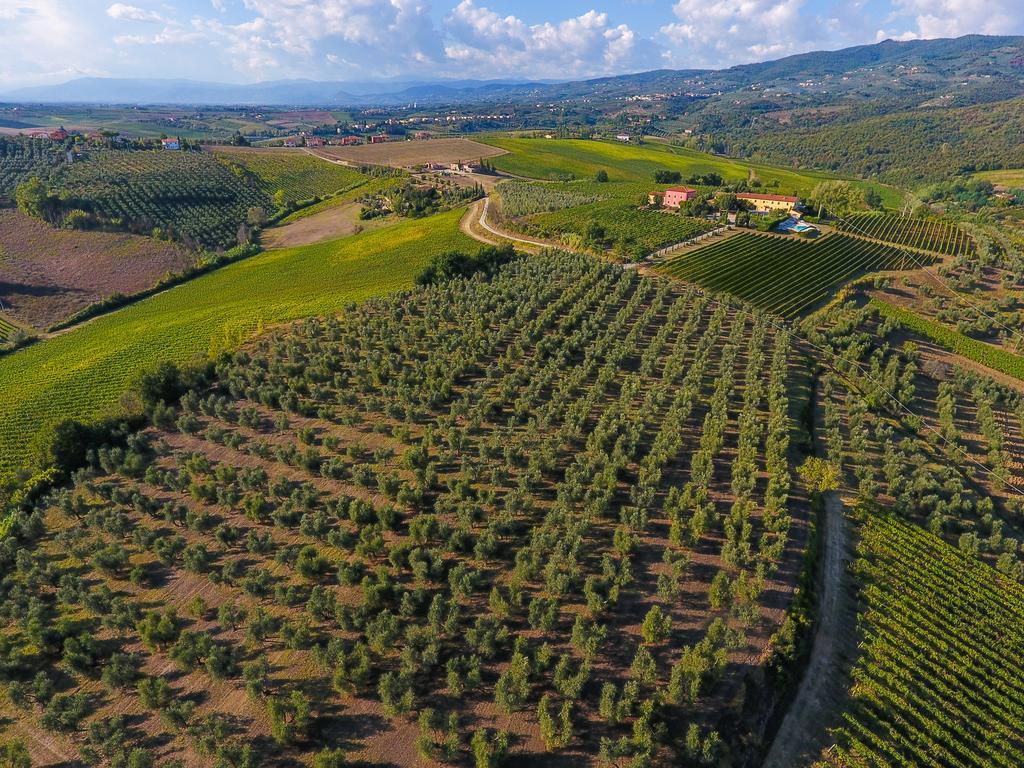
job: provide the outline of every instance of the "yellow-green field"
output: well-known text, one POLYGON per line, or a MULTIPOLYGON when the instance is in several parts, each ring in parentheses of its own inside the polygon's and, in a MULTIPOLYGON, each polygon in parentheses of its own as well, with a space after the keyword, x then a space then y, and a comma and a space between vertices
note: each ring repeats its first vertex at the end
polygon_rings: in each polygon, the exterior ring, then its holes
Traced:
MULTIPOLYGON (((718 173, 727 182, 747 181, 756 176, 767 192, 807 196, 819 182, 835 178, 823 172, 778 168, 709 154, 661 143, 651 142, 641 145, 588 140, 519 138, 492 135, 478 140, 509 151, 489 160, 499 170, 527 178, 548 179, 570 176, 581 179, 590 179, 600 170, 605 170, 613 181, 652 181, 654 171, 664 169, 680 171, 684 179, 692 175, 718 173)), ((856 187, 877 189, 887 207, 899 207, 903 195, 893 187, 861 181, 852 181, 856 187)))
POLYGON ((458 231, 462 208, 426 219, 411 221, 350 238, 298 248, 270 251, 227 267, 79 327, 65 334, 0 359, 0 471, 21 466, 31 455, 34 437, 50 424, 66 418, 90 419, 111 411, 137 374, 163 358, 183 363, 239 344, 262 326, 332 312, 347 303, 410 287, 417 272, 436 254, 454 248, 475 249, 478 245, 458 231))
POLYGON ((975 173, 973 178, 988 181, 995 185, 1003 186, 1014 189, 1024 188, 1024 169, 1005 169, 1001 170, 986 171, 975 173))

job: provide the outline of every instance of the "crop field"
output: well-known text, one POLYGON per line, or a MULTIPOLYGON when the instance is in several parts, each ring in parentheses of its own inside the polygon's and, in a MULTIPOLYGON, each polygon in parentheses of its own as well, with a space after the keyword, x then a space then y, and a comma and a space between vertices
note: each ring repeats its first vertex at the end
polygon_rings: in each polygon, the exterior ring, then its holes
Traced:
POLYGON ((600 227, 598 247, 607 247, 625 258, 640 259, 665 246, 681 242, 714 228, 716 224, 707 220, 688 217, 676 214, 639 208, 636 202, 625 202, 615 199, 528 217, 520 228, 526 232, 540 237, 564 240, 570 235, 590 246, 594 244, 587 242, 589 233, 595 232, 594 227, 600 227))
POLYGON ((65 161, 63 151, 48 140, 17 137, 0 136, 0 198, 11 198, 16 186, 34 175, 44 179, 65 161))
POLYGON ((149 288, 168 272, 180 272, 193 264, 194 257, 180 246, 135 235, 105 232, 93 232, 57 229, 13 209, 0 210, 0 300, 7 311, 22 322, 43 330, 69 317, 92 303, 108 297, 115 293, 132 294, 149 288))
MULTIPOLYGON (((769 193, 808 195, 818 183, 833 177, 816 171, 798 171, 755 164, 655 142, 638 145, 586 140, 516 138, 492 135, 479 140, 509 152, 490 161, 501 171, 536 179, 592 179, 599 170, 605 170, 613 181, 651 182, 654 171, 662 169, 680 171, 684 178, 717 172, 728 184, 751 180, 753 174, 769 193)), ((900 192, 884 185, 853 181, 855 187, 877 189, 887 206, 898 207, 902 198, 900 192)))
POLYGON ((945 255, 956 256, 973 253, 975 249, 974 243, 968 234, 953 224, 935 219, 915 219, 875 213, 852 214, 837 224, 837 228, 843 231, 897 245, 901 245, 945 255))
POLYGON ((190 765, 237 765, 253 751, 262 765, 309 764, 325 745, 343 746, 346 760, 413 766, 425 761, 487 765, 500 758, 597 766, 616 761, 713 766, 741 756, 751 721, 725 710, 736 694, 757 695, 751 679, 793 593, 794 537, 802 536, 804 505, 791 490, 789 388, 798 371, 788 338, 745 310, 717 305, 670 280, 651 280, 589 257, 551 253, 506 266, 493 281, 463 280, 380 299, 270 333, 218 365, 215 382, 151 413, 154 426, 129 438, 124 448, 100 448, 76 485, 41 502, 34 523, 15 526, 13 542, 0 548, 0 566, 20 577, 4 582, 5 687, 15 702, 13 730, 69 759, 90 749, 184 759, 190 765), (46 616, 53 631, 42 648, 23 612, 46 616), (46 562, 50 580, 30 579, 46 562))
POLYGON ((366 177, 349 168, 314 157, 300 149, 262 149, 227 147, 215 147, 214 152, 216 157, 238 166, 258 177, 260 188, 268 195, 272 197, 279 191, 283 192, 285 202, 292 203, 317 197, 324 197, 359 186, 366 181, 366 177))
POLYGON ((53 185, 64 194, 81 200, 94 212, 109 220, 120 220, 140 231, 147 232, 154 227, 207 248, 227 248, 237 244, 237 231, 251 206, 271 210, 271 199, 260 189, 239 177, 207 152, 125 151, 96 152, 90 159, 63 167, 53 180, 53 185))
POLYGON ((767 311, 787 317, 795 317, 819 305, 844 283, 866 272, 910 267, 903 252, 891 246, 841 234, 828 235, 814 242, 747 233, 743 233, 665 262, 659 269, 670 276, 694 282, 712 290, 732 293, 767 311))
POLYGON ((856 570, 863 582, 862 656, 857 664, 851 702, 836 733, 837 745, 821 765, 842 766, 886 765, 1019 765, 1024 763, 1024 709, 1019 690, 1024 671, 1024 589, 931 534, 892 516, 870 516, 862 527, 856 570))
POLYGON ((830 461, 844 468, 843 495, 859 522, 859 551, 853 570, 860 583, 857 655, 849 682, 849 698, 830 715, 832 748, 822 753, 820 765, 957 765, 990 766, 1019 764, 1024 756, 1024 707, 1018 694, 1024 611, 1024 528, 1020 525, 1021 487, 1024 483, 1024 400, 1019 390, 941 361, 922 343, 879 314, 878 307, 851 302, 828 311, 818 344, 833 351, 841 373, 827 373, 818 384, 824 407, 821 443, 830 461))
POLYGON ((408 141, 391 141, 375 145, 367 144, 349 147, 339 147, 335 146, 315 149, 315 153, 324 157, 339 159, 356 164, 387 165, 402 168, 408 168, 429 163, 440 163, 471 162, 503 155, 506 150, 463 138, 443 138, 439 139, 408 141))
POLYGON ((271 251, 226 267, 98 319, 62 335, 0 359, 0 412, 6 416, 0 424, 0 471, 16 467, 30 458, 33 436, 63 418, 90 419, 116 408, 121 394, 138 373, 165 358, 181 363, 235 346, 262 326, 335 310, 349 302, 407 287, 433 255, 454 248, 475 249, 475 245, 457 230, 461 209, 438 216, 409 222, 351 238, 301 248, 271 251))

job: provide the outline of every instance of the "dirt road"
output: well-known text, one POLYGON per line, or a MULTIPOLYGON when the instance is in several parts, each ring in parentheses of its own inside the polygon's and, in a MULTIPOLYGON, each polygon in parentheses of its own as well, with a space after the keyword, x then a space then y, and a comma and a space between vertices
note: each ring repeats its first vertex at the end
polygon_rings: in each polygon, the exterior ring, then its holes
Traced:
POLYGON ((828 736, 829 716, 836 711, 835 704, 845 696, 847 688, 847 667, 856 654, 856 597, 848 567, 852 556, 850 525, 843 512, 843 504, 837 492, 825 495, 823 516, 819 523, 822 528, 822 548, 819 587, 818 621, 811 657, 796 696, 785 717, 764 763, 764 768, 794 768, 810 765, 830 743, 828 736))

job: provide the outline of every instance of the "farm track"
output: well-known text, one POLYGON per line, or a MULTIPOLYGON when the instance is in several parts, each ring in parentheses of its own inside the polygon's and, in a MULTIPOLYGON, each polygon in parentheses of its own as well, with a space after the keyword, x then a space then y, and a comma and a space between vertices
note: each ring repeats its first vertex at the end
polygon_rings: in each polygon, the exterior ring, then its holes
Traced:
POLYGON ((812 763, 827 745, 827 720, 832 712, 838 711, 835 704, 845 696, 847 687, 847 669, 857 653, 857 603, 854 586, 848 568, 853 556, 850 523, 845 515, 842 500, 836 491, 824 495, 823 513, 818 521, 821 551, 819 557, 817 614, 813 647, 796 695, 789 708, 777 733, 764 764, 764 768, 791 768, 812 763))

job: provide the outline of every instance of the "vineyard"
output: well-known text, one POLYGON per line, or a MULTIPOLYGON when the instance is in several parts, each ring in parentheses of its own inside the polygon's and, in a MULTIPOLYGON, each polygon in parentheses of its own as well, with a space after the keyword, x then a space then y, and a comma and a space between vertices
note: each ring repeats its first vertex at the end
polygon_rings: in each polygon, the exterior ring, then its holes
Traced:
POLYGON ((508 753, 534 763, 546 752, 579 765, 632 761, 714 766, 741 755, 744 722, 729 714, 727 731, 717 732, 724 708, 777 628, 792 585, 792 562, 781 568, 791 533, 789 437, 790 340, 745 310, 713 304, 670 281, 653 281, 587 257, 549 254, 508 265, 492 282, 464 280, 368 303, 268 335, 219 364, 213 385, 187 391, 177 408, 158 403, 150 409, 154 428, 128 437, 123 447, 97 449, 74 489, 55 492, 15 530, 17 541, 0 549, 4 570, 19 575, 3 584, 4 675, 19 721, 36 723, 61 749, 183 757, 196 764, 236 765, 259 754, 261 764, 307 763, 325 747, 344 743, 347 761, 493 765, 508 753), (29 615, 44 616, 52 632, 41 638, 29 615), (46 563, 51 579, 27 579, 46 563), (66 733, 91 734, 74 744, 66 733))
POLYGON ((743 233, 667 261, 659 269, 665 273, 680 279, 695 282, 711 290, 728 292, 747 300, 764 310, 787 317, 795 317, 821 304, 842 284, 866 272, 913 267, 906 263, 906 255, 897 248, 841 234, 826 236, 815 242, 743 233))
POLYGON ((259 207, 269 211, 272 204, 269 196, 232 172, 210 154, 196 152, 133 151, 104 151, 95 153, 87 160, 63 167, 52 179, 53 186, 64 196, 106 220, 122 223, 132 230, 148 234, 156 228, 174 238, 208 248, 226 248, 237 244, 238 226, 245 222, 250 207, 259 207))
POLYGON ((45 179, 59 166, 65 161, 63 147, 48 140, 5 136, 0 135, 0 198, 12 198, 15 187, 35 175, 45 179))
POLYGON ((975 246, 970 236, 954 224, 934 219, 915 219, 875 213, 851 214, 837 223, 837 228, 843 231, 897 245, 901 245, 944 255, 956 256, 975 253, 975 246))
POLYGON ((937 322, 891 303, 877 299, 872 299, 872 304, 884 316, 890 318, 902 326, 931 340, 952 352, 999 372, 1024 380, 1024 358, 999 347, 964 335, 937 322))
POLYGON ((325 197, 357 187, 366 180, 364 176, 347 167, 315 157, 301 150, 269 150, 223 147, 217 147, 214 151, 215 156, 233 166, 255 175, 261 190, 272 198, 281 191, 284 203, 291 204, 317 197, 325 197))
POLYGON ((834 766, 896 765, 1014 766, 1024 764, 1024 710, 1019 685, 1024 673, 1024 589, 922 529, 890 516, 869 515, 862 527, 858 561, 855 568, 863 582, 862 654, 853 674, 856 682, 834 749, 821 763, 834 766))
POLYGON ((230 348, 261 326, 336 310, 345 303, 407 287, 433 255, 455 248, 473 248, 473 243, 458 232, 459 210, 428 219, 401 223, 380 231, 308 247, 267 252, 226 267, 91 322, 62 335, 0 359, 0 471, 16 468, 31 457, 33 437, 63 418, 92 419, 115 408, 122 393, 139 372, 166 358, 182 363, 230 348))
POLYGON ((2 316, 0 316, 0 344, 9 340, 18 329, 18 327, 7 320, 2 316))

